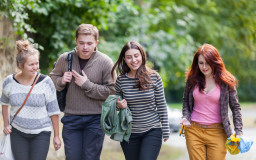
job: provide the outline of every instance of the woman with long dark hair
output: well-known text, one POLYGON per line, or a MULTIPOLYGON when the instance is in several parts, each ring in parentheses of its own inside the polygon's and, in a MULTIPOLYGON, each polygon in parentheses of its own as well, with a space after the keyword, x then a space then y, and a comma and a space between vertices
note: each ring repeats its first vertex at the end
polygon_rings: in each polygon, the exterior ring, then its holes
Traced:
POLYGON ((223 61, 217 49, 213 46, 209 44, 204 44, 196 51, 190 68, 186 75, 186 86, 183 98, 183 118, 181 123, 186 127, 185 132, 186 142, 190 160, 225 160, 227 151, 225 147, 225 143, 228 137, 232 135, 228 113, 228 104, 232 112, 236 137, 242 136, 242 129, 243 125, 242 123, 241 108, 239 103, 236 89, 238 85, 237 79, 226 69, 223 61))
POLYGON ((132 131, 129 142, 124 141, 120 143, 125 156, 126 160, 156 160, 159 154, 162 143, 162 138, 165 142, 169 137, 169 130, 167 108, 162 81, 160 75, 155 71, 146 66, 146 60, 147 60, 145 51, 139 43, 135 42, 127 42, 122 49, 119 57, 113 68, 111 73, 113 78, 116 74, 114 73, 116 66, 119 74, 117 78, 115 86, 116 94, 122 96, 124 100, 117 99, 117 106, 121 109, 128 107, 131 111, 133 120, 132 123, 132 131))

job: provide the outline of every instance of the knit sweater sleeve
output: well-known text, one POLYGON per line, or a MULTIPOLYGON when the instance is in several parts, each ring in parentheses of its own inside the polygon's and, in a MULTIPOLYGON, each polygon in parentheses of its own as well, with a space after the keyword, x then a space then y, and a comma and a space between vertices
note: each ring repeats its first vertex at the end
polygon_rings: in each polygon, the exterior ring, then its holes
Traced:
POLYGON ((61 82, 63 74, 67 71, 67 63, 66 58, 68 53, 65 53, 61 55, 58 59, 54 68, 50 73, 50 77, 52 80, 56 88, 56 90, 60 91, 64 89, 65 87, 65 85, 62 85, 61 82))
POLYGON ((9 87, 8 87, 10 83, 11 79, 11 78, 9 75, 4 81, 2 87, 2 92, 1 99, 0 100, 2 105, 9 105, 9 101, 8 90, 9 87))
POLYGON ((47 89, 45 89, 46 105, 46 109, 48 113, 49 116, 55 115, 59 115, 60 113, 59 107, 58 104, 56 95, 56 91, 54 85, 52 81, 48 76, 46 81, 45 81, 47 89))
POLYGON ((168 119, 167 106, 165 98, 164 90, 162 80, 160 76, 161 75, 158 75, 158 79, 156 80, 155 87, 155 100, 157 108, 158 115, 159 115, 162 126, 163 138, 169 138, 169 136, 170 132, 168 119))
POLYGON ((183 114, 182 118, 185 118, 190 121, 191 119, 191 112, 189 108, 188 102, 189 100, 188 96, 190 91, 189 86, 189 82, 186 82, 185 90, 183 95, 183 99, 182 114, 183 114))
POLYGON ((98 84, 91 82, 88 78, 85 82, 82 86, 82 87, 84 90, 86 95, 91 98, 101 100, 106 100, 108 96, 113 94, 115 93, 114 84, 114 80, 112 80, 111 75, 111 70, 113 66, 113 63, 111 59, 109 58, 104 61, 104 63, 98 67, 102 67, 102 84, 98 84))

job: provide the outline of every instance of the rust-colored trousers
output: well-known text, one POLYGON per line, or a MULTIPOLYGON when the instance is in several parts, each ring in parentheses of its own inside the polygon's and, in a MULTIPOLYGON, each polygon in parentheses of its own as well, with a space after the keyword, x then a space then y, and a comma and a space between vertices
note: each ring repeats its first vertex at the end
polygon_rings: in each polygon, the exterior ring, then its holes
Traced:
POLYGON ((188 151, 190 160, 225 160, 226 156, 227 150, 225 146, 225 143, 227 139, 227 135, 225 133, 224 129, 220 128, 204 128, 198 125, 191 123, 191 127, 186 127, 185 133, 187 149, 188 151))

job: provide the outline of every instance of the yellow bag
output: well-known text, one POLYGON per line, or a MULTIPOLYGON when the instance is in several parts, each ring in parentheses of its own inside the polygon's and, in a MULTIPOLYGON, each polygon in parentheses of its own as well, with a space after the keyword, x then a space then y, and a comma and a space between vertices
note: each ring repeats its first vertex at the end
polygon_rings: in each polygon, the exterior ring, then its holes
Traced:
POLYGON ((232 135, 228 138, 227 139, 226 143, 225 145, 227 149, 231 155, 239 154, 240 152, 239 148, 238 147, 238 143, 239 143, 241 139, 240 138, 236 138, 234 134, 232 135))
POLYGON ((241 138, 236 138, 235 134, 234 134, 230 136, 231 141, 236 142, 240 142, 241 138))

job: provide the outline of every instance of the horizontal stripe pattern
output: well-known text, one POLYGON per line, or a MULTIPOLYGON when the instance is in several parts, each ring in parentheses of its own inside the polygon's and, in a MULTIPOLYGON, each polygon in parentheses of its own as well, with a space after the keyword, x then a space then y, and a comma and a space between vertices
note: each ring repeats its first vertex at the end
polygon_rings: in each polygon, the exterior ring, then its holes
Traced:
MULTIPOLYGON (((42 94, 30 94, 26 103, 26 106, 37 107, 41 107, 45 106, 45 96, 42 94)), ((23 103, 27 95, 28 94, 20 93, 14 93, 9 96, 10 98, 10 105, 13 106, 21 106, 23 103), (19 99, 21 100, 18 100, 19 99)))
MULTIPOLYGON (((60 111, 58 105, 56 95, 56 91, 53 82, 47 75, 43 80, 37 83, 34 87, 26 103, 13 122, 13 127, 14 127, 22 132, 30 134, 37 134, 43 131, 51 131, 51 126, 52 128, 50 116, 55 115, 59 115, 60 111)), ((2 95, 0 100, 3 105, 11 105, 10 115, 10 119, 12 119, 14 115, 23 103, 31 87, 32 86, 25 86, 19 83, 13 79, 13 75, 9 75, 5 80, 3 84, 3 88, 2 95)))
MULTIPOLYGON (((40 119, 35 119, 31 120, 31 118, 22 118, 17 116, 15 119, 15 124, 19 126, 23 126, 23 129, 26 130, 33 130, 45 128, 49 126, 51 126, 51 121, 49 117, 48 116, 40 119)), ((14 116, 11 116, 11 120, 13 117, 14 116)))
POLYGON ((168 138, 170 133, 168 121, 167 108, 162 81, 160 75, 156 74, 152 74, 151 77, 153 84, 150 85, 149 90, 142 91, 138 88, 134 88, 137 79, 127 77, 127 75, 121 75, 117 77, 116 83, 115 87, 117 95, 122 95, 124 99, 126 99, 128 106, 131 111, 133 119, 132 124, 132 133, 140 133, 145 132, 153 128, 162 128, 163 138, 168 138))

